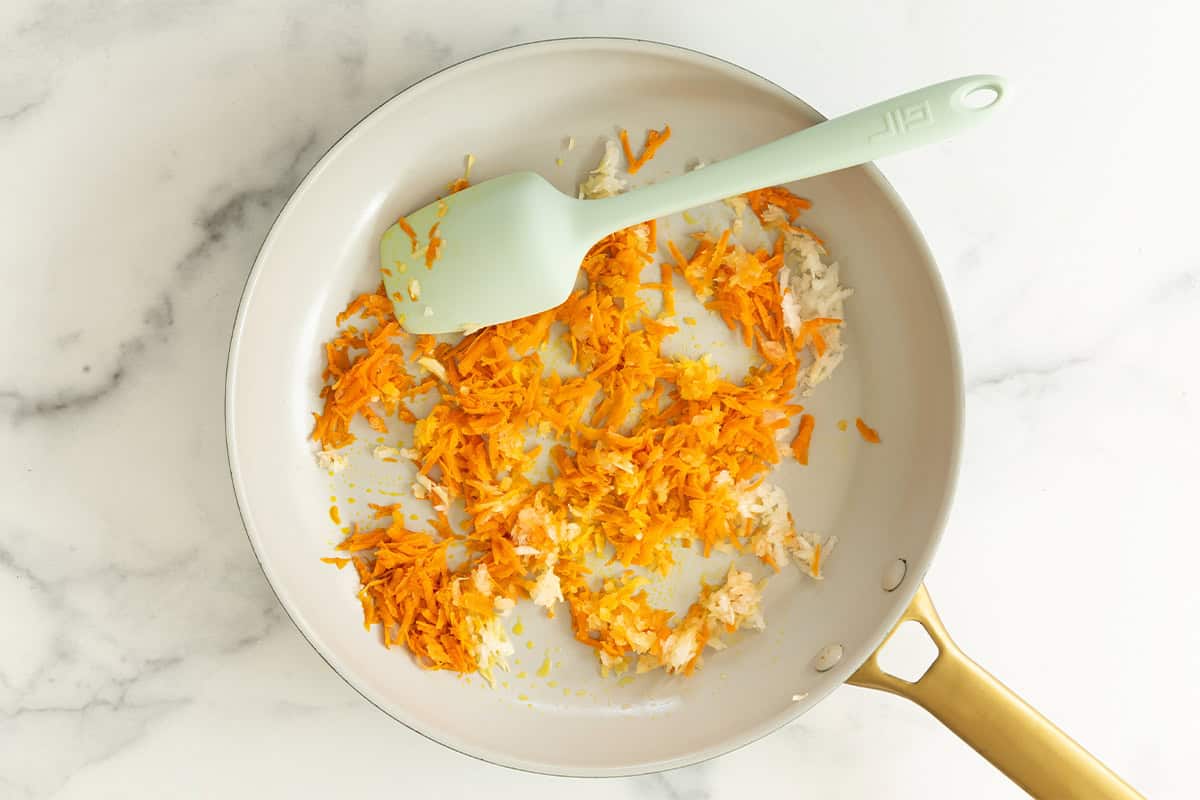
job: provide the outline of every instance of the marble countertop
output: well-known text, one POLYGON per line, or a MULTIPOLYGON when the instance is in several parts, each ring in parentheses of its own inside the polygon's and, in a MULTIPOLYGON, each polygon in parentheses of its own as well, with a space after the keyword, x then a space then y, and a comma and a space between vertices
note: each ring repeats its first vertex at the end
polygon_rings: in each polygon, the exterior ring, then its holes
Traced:
POLYGON ((744 64, 831 113, 953 75, 992 70, 1010 77, 1020 93, 1002 122, 973 136, 887 161, 883 168, 920 222, 942 267, 961 329, 969 393, 965 463, 949 530, 928 582, 948 625, 964 648, 1151 798, 1200 797, 1195 758, 1200 729, 1197 491, 1200 487, 1200 258, 1196 245, 1198 14, 1193 4, 1159 2, 1156 13, 1101 13, 1092 2, 856 3, 831 4, 528 2, 439 5, 361 0, 339 3, 248 0, 8 0, 0 11, 0 236, 5 290, 0 295, 0 440, 9 456, 0 465, 0 798, 359 796, 384 784, 411 797, 504 796, 696 800, 753 791, 807 798, 1014 798, 1021 793, 921 710, 889 696, 846 687, 796 723, 739 752, 686 770, 618 781, 570 781, 508 771, 459 756, 400 726, 361 699, 308 647, 276 603, 244 537, 226 470, 222 390, 228 338, 243 282, 259 243, 292 189, 329 144, 374 106, 426 73, 496 46, 556 36, 606 33, 676 42, 744 64))

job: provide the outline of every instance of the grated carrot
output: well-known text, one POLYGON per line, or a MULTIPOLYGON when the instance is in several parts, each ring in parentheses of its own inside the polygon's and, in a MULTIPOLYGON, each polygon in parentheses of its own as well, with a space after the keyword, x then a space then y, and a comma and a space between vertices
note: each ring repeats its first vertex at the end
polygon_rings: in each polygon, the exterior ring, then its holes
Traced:
POLYGON ((792 452, 797 462, 803 465, 808 465, 808 458, 812 435, 815 425, 815 420, 813 416, 808 414, 803 414, 800 419, 800 425, 796 436, 791 443, 792 452))
POLYGON ((475 158, 472 154, 468 154, 465 159, 465 164, 463 176, 455 180, 448 185, 448 191, 452 194, 459 192, 470 187, 470 176, 471 170, 475 162, 475 158))
POLYGON ((417 253, 418 249, 417 235, 415 231, 402 215, 397 221, 397 224, 401 229, 409 238, 411 242, 411 251, 413 254, 417 253))
MULTIPOLYGON (((338 319, 339 327, 356 314, 375 325, 367 331, 348 326, 326 345, 322 412, 315 414, 312 438, 329 450, 355 442, 350 423, 358 418, 382 433, 392 418, 412 425, 413 494, 435 508, 425 531, 409 528, 398 505, 372 506, 369 526, 353 524, 338 549, 348 555, 328 562, 355 566, 365 627, 379 626, 385 646, 403 646, 426 668, 490 674, 504 659, 493 650, 499 616, 520 599, 534 599, 553 615, 555 602, 567 603, 576 640, 594 650, 604 671, 662 667, 691 675, 709 638, 729 628, 709 622, 703 604, 717 587, 702 587, 699 601, 681 618, 650 604, 645 574, 595 578, 585 563, 590 554, 608 553, 613 567, 666 575, 674 568, 676 547, 742 550, 763 524, 739 513, 737 487, 756 488, 782 456, 775 435, 799 416, 792 454, 806 465, 815 420, 794 403, 804 346, 822 349, 821 329, 841 319, 808 319, 794 338, 784 323, 779 273, 784 264, 782 250, 745 250, 725 230, 715 237, 699 234, 690 258, 668 240, 671 261, 659 264, 659 283, 641 283, 640 274, 655 261, 657 225, 652 221, 604 237, 583 258, 581 285, 557 309, 472 332, 454 343, 405 335, 382 288, 354 299, 338 319), (675 358, 664 352, 664 343, 677 332, 673 272, 760 357, 743 377, 729 378, 709 359, 675 358), (561 337, 573 374, 565 377, 543 362, 542 348, 561 337), (691 658, 671 660, 676 634, 691 631, 698 646, 691 658), (662 292, 662 315, 653 317, 643 296, 647 288, 662 292), (442 371, 417 381, 408 364, 442 371), (466 522, 457 528, 449 523, 450 506, 462 511, 466 522), (418 417, 408 405, 424 395, 429 408, 418 417), (540 457, 550 462, 548 478, 533 477, 540 457)), ((620 136, 633 173, 670 137, 670 126, 648 133, 642 156, 633 159, 626 131, 620 136)), ((785 190, 763 190, 751 204, 808 207, 785 190)), ((436 223, 430 232, 425 265, 430 268, 441 244, 436 223)), ((766 551, 758 558, 778 570, 774 555, 766 551)))
POLYGON ((619 138, 624 155, 626 159, 627 165, 631 166, 636 162, 630 144, 628 133, 624 128, 619 131, 619 138))
POLYGON ((425 265, 427 269, 432 270, 434 261, 439 257, 442 244, 444 240, 438 236, 438 230, 440 222, 432 224, 428 237, 429 241, 426 249, 425 258, 425 265))
POLYGON ((877 431, 870 427, 860 418, 856 418, 856 426, 862 438, 867 442, 876 444, 882 441, 877 431))
POLYGON ((651 129, 647 132, 642 154, 635 158, 632 152, 627 131, 623 128, 618 134, 627 163, 627 170, 631 175, 636 173, 653 158, 659 148, 670 138, 671 130, 669 125, 665 125, 662 131, 651 129))
POLYGON ((660 276, 661 290, 663 301, 663 314, 667 316, 671 316, 675 314, 674 287, 671 267, 668 263, 664 262, 660 266, 660 276))
POLYGON ((762 223, 766 223, 765 215, 768 207, 773 206, 777 207, 784 211, 790 223, 803 211, 811 208, 811 202, 806 199, 797 196, 783 187, 770 187, 755 191, 747 192, 745 196, 751 209, 762 223))

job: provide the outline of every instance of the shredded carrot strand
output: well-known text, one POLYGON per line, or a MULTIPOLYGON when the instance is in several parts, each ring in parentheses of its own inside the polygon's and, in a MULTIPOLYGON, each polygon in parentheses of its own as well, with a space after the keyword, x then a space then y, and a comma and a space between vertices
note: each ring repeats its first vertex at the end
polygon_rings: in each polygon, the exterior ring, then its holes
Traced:
POLYGON ((631 168, 635 161, 630 144, 628 133, 625 129, 621 129, 619 133, 619 138, 621 145, 627 163, 631 168))
POLYGON ((663 301, 663 315, 670 316, 675 314, 674 289, 672 271, 670 265, 665 262, 660 265, 660 274, 661 290, 663 301))
POLYGON ((809 465, 809 450, 812 436, 815 425, 815 420, 813 416, 808 414, 803 414, 800 419, 799 429, 791 444, 792 451, 796 461, 803 465, 809 465))
POLYGON ((856 427, 864 440, 870 443, 877 444, 882 441, 877 431, 869 426, 860 418, 856 418, 856 427))
POLYGON ((746 198, 751 209, 762 223, 767 224, 766 213, 770 206, 777 207, 785 213, 788 222, 793 222, 798 215, 803 211, 811 208, 811 202, 806 199, 799 197, 783 187, 770 187, 746 193, 746 198))
POLYGON ((416 255, 418 248, 417 235, 415 231, 403 216, 397 220, 397 224, 401 229, 409 238, 411 242, 411 252, 416 255))
POLYGON ((425 258, 425 265, 427 269, 432 270, 434 261, 439 257, 441 247, 444 241, 437 233, 441 222, 433 224, 429 232, 429 242, 426 249, 425 258))
POLYGON ((648 130, 641 155, 635 158, 632 152, 627 131, 622 129, 619 134, 622 148, 627 161, 627 170, 631 175, 635 174, 654 157, 659 148, 670 138, 671 130, 669 125, 665 125, 662 131, 652 129, 648 130))

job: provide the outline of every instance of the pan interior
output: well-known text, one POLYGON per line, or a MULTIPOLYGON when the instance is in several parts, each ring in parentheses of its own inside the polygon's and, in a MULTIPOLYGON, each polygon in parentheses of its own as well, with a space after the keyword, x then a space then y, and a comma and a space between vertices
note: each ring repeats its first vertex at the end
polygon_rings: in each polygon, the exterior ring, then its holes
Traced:
MULTIPOLYGON (((551 620, 523 605, 517 612, 525 633, 515 637, 519 662, 497 687, 417 668, 403 651, 385 649, 362 627, 354 574, 320 563, 341 536, 328 518, 329 496, 402 481, 369 457, 370 436, 351 448, 351 467, 334 480, 316 467, 308 434, 320 381, 321 347, 348 298, 377 284, 377 238, 400 214, 431 201, 461 171, 465 153, 475 155, 474 179, 534 169, 570 192, 620 125, 635 133, 670 122, 673 138, 633 183, 677 174, 695 159, 718 160, 820 121, 813 110, 771 83, 717 59, 661 45, 626 40, 566 40, 510 49, 469 61, 419 84, 381 107, 337 144, 307 178, 275 224, 247 286, 231 352, 228 394, 229 449, 234 482, 250 539, 282 604, 325 659, 366 697, 400 721, 456 749, 505 765, 575 776, 627 774, 687 764, 746 743, 795 717, 845 680, 896 618, 923 574, 941 528, 955 472, 961 423, 961 387, 952 323, 932 260, 906 212, 875 170, 857 167, 792 186, 816 204, 805 219, 828 243, 855 295, 847 303, 849 355, 834 377, 805 402, 819 422, 808 469, 788 463, 772 478, 786 489, 797 525, 840 537, 820 584, 790 568, 771 579, 764 602, 767 631, 742 635, 689 679, 652 673, 624 681, 599 678, 591 652, 572 642, 567 613, 551 620), (814 669, 814 655, 833 642, 845 649, 841 662, 822 674, 814 669), (883 591, 884 576, 899 558, 907 562, 907 576, 895 592, 883 591), (853 430, 858 415, 881 431, 882 445, 866 445, 853 430), (833 425, 849 419, 848 433, 833 425)), ((691 563, 657 599, 684 608, 699 576, 718 577, 727 561, 691 563)), ((723 327, 699 327, 685 346, 713 353, 734 368, 739 358, 723 327)), ((702 216, 667 223, 672 236, 713 221, 702 216)))

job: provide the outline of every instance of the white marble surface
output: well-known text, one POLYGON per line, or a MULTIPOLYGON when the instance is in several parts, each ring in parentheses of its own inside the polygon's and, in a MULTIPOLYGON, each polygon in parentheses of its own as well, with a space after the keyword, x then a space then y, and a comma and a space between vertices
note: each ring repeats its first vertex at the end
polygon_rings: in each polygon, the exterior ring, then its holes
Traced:
POLYGON ((460 5, 364 0, 293 3, 257 0, 8 0, 0 6, 0 326, 0 720, 0 798, 361 796, 382 785, 405 796, 455 797, 477 788, 499 796, 709 799, 747 789, 802 798, 1009 798, 1020 792, 920 710, 892 697, 846 687, 798 723, 732 755, 687 770, 630 780, 573 782, 506 771, 453 754, 394 723, 351 691, 304 642, 278 607, 244 539, 226 471, 221 398, 228 335, 248 266, 277 209, 326 147, 368 110, 427 72, 496 46, 554 36, 605 33, 658 39, 712 52, 774 78, 828 113, 961 72, 994 71, 1011 76, 1021 94, 1001 122, 968 138, 888 161, 883 168, 919 219, 942 265, 961 328, 969 389, 965 466, 949 532, 928 582, 960 644, 1152 798, 1200 797, 1195 757, 1200 736, 1200 604, 1197 591, 1200 394, 1200 258, 1196 245, 1198 13, 1190 2, 1158 2, 1110 13, 1089 2, 841 4, 521 2, 460 5))

